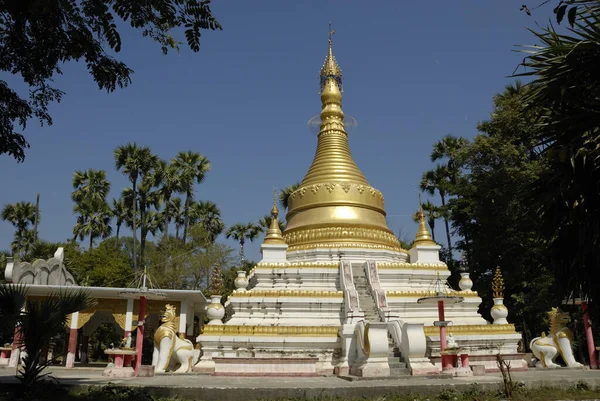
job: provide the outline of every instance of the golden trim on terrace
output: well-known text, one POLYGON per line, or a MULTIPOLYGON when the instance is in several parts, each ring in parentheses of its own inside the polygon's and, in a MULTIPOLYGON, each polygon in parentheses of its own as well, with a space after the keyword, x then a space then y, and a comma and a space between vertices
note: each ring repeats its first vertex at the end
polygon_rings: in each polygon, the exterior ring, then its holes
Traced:
POLYGON ((409 269, 438 270, 447 270, 448 268, 446 264, 441 262, 439 263, 420 263, 398 262, 377 262, 377 269, 409 269))
POLYGON ((343 291, 310 290, 297 290, 284 289, 280 290, 251 290, 243 292, 236 292, 232 293, 231 297, 240 298, 244 298, 249 297, 253 298, 260 297, 294 297, 317 298, 343 298, 343 291))
POLYGON ((309 268, 314 268, 339 269, 339 262, 303 262, 281 263, 265 263, 261 262, 254 267, 257 269, 268 269, 277 268, 286 269, 309 268))
MULTIPOLYGON (((465 325, 447 326, 446 330, 447 334, 460 335, 466 336, 477 335, 511 334, 518 334, 514 325, 515 324, 490 324, 486 325, 465 325)), ((424 334, 427 336, 439 336, 441 330, 436 326, 424 326, 424 334)))
POLYGON ((289 337, 338 337, 339 328, 336 326, 260 326, 238 325, 204 325, 201 335, 250 336, 273 336, 277 337, 282 336, 289 337))
MULTIPOLYGON (((434 296, 438 293, 435 291, 386 291, 386 297, 421 297, 434 296)), ((476 291, 448 291, 447 295, 455 295, 463 297, 480 297, 476 291)))

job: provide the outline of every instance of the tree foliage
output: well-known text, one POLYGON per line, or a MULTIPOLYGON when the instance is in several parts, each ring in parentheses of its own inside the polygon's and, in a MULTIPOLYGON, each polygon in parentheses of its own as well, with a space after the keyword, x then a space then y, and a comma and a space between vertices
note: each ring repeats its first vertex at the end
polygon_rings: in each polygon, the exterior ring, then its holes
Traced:
MULTIPOLYGON (((558 33, 552 25, 532 32, 541 44, 524 49, 528 54, 522 65, 527 69, 518 75, 535 78, 529 85, 531 89, 525 101, 524 114, 536 109, 540 119, 535 123, 539 130, 530 149, 546 161, 548 169, 529 187, 527 200, 533 213, 543 222, 542 233, 550 251, 552 269, 561 285, 558 289, 561 297, 573 295, 599 299, 600 293, 597 283, 600 277, 597 267, 600 262, 600 255, 597 251, 600 243, 600 114, 600 1, 575 1, 571 4, 578 6, 572 25, 564 34, 558 33)), ((561 7, 572 3, 561 2, 561 7)))
POLYGON ((130 84, 133 71, 127 65, 113 57, 111 53, 120 53, 122 41, 117 25, 118 19, 159 43, 164 54, 170 49, 179 49, 179 43, 171 34, 177 27, 182 27, 188 45, 195 52, 199 51, 201 30, 220 30, 221 26, 212 15, 209 0, 52 0, 38 1, 8 0, 0 3, 0 70, 20 77, 29 88, 29 99, 23 98, 4 81, 0 79, 0 154, 7 154, 22 162, 29 144, 22 133, 16 132, 18 126, 24 131, 29 119, 35 118, 42 124, 53 124, 48 108, 50 103, 61 100, 64 92, 52 86, 53 78, 62 73, 61 66, 71 61, 83 61, 99 89, 111 92, 130 84))

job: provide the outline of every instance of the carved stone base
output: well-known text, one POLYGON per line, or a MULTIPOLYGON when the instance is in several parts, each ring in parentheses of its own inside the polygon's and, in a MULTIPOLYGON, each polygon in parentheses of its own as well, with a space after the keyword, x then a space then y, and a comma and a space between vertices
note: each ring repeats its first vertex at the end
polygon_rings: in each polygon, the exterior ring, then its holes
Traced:
POLYGON ((135 373, 133 368, 131 367, 119 367, 121 368, 113 367, 107 367, 102 374, 102 376, 111 377, 134 377, 135 373))
POLYGON ((385 377, 390 376, 390 371, 389 364, 387 358, 383 360, 379 360, 379 358, 370 358, 366 363, 356 366, 350 367, 350 374, 354 376, 363 377, 385 377))

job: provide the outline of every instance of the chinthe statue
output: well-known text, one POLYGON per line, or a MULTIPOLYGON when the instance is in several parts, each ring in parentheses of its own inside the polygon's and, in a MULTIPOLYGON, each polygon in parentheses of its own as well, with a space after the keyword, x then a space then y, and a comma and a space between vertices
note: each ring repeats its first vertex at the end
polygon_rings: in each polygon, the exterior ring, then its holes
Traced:
POLYGON ((162 324, 155 333, 154 338, 154 350, 152 363, 155 367, 155 373, 161 373, 175 369, 175 373, 186 373, 190 372, 194 364, 198 361, 200 354, 200 350, 195 350, 191 341, 186 339, 182 339, 177 336, 177 331, 175 325, 176 312, 174 306, 167 304, 161 318, 162 324))
POLYGON ((584 366, 575 360, 572 349, 573 333, 566 325, 570 319, 568 313, 562 312, 557 308, 553 308, 548 312, 550 320, 550 332, 547 336, 544 332, 541 337, 534 338, 530 343, 530 347, 534 355, 539 361, 535 366, 539 368, 557 368, 561 366, 553 362, 560 353, 568 368, 576 368, 584 366))

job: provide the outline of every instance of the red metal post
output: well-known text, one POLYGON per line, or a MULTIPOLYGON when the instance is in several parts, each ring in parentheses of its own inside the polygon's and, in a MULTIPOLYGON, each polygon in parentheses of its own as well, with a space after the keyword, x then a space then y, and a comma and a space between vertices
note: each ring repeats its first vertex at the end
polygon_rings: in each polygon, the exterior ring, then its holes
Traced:
POLYGON ((135 376, 137 376, 142 362, 142 354, 144 334, 144 326, 146 303, 146 297, 140 297, 139 304, 139 310, 137 330, 136 343, 136 351, 135 372, 135 376))
MULTIPOLYGON (((446 329, 445 325, 441 322, 440 328, 440 341, 441 351, 444 351, 446 348, 446 329)), ((438 307, 439 321, 442 322, 445 321, 444 304, 443 300, 438 300, 438 307)))
POLYGON ((586 335, 587 345, 590 362, 590 366, 593 370, 598 368, 598 364, 595 352, 595 347, 592 330, 588 313, 588 308, 586 302, 582 302, 581 305, 583 314, 584 326, 586 335))

